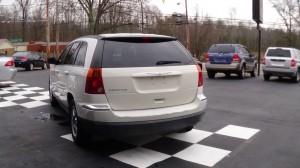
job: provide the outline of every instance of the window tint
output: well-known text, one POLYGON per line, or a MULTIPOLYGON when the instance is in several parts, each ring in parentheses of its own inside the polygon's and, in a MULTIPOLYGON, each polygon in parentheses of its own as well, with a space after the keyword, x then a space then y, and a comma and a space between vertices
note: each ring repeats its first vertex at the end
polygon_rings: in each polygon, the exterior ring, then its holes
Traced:
POLYGON ((159 41, 147 42, 149 41, 144 42, 136 41, 132 42, 126 41, 128 42, 122 41, 112 41, 106 40, 104 46, 103 58, 102 67, 106 68, 123 67, 142 67, 165 66, 191 65, 194 64, 192 57, 188 53, 181 44, 177 41, 159 41))
POLYGON ((246 55, 250 55, 249 51, 245 48, 243 47, 242 46, 243 54, 246 55))
POLYGON ((59 60, 59 64, 63 64, 64 60, 65 61, 68 51, 69 51, 73 44, 71 44, 67 46, 64 50, 60 56, 58 62, 59 60))
POLYGON ((233 45, 229 45, 225 44, 227 45, 217 44, 219 45, 212 45, 210 48, 208 53, 235 53, 235 46, 233 45))
POLYGON ((64 62, 64 64, 73 64, 75 60, 75 56, 76 56, 75 54, 80 43, 79 42, 75 42, 72 46, 68 53, 64 62))
POLYGON ((279 49, 269 49, 267 55, 267 56, 278 57, 291 57, 291 53, 290 50, 286 50, 278 48, 279 49))
POLYGON ((87 47, 87 43, 85 42, 83 42, 80 47, 78 51, 77 56, 75 61, 75 65, 82 66, 84 66, 85 59, 87 47))

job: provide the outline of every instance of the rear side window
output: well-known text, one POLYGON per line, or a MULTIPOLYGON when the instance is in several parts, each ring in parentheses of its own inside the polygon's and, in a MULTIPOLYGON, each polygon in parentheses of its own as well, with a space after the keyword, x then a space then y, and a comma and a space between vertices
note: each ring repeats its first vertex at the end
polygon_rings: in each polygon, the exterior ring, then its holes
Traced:
POLYGON ((212 45, 209 50, 208 53, 235 53, 235 46, 233 45, 212 45))
POLYGON ((74 43, 68 53, 64 62, 64 64, 73 64, 75 60, 75 56, 76 56, 75 54, 80 43, 79 42, 75 42, 77 43, 74 43))
POLYGON ((290 50, 280 49, 269 49, 267 53, 267 56, 278 57, 286 57, 290 58, 291 57, 291 53, 290 50))
POLYGON ((87 47, 87 43, 86 42, 82 42, 82 43, 78 51, 76 59, 74 64, 80 66, 84 66, 85 59, 87 47))
POLYGON ((194 63, 192 58, 181 44, 177 41, 171 40, 153 41, 146 39, 145 41, 141 40, 133 39, 127 39, 122 41, 118 40, 106 40, 104 46, 102 67, 105 68, 131 67, 142 67, 165 66, 193 65, 194 63))

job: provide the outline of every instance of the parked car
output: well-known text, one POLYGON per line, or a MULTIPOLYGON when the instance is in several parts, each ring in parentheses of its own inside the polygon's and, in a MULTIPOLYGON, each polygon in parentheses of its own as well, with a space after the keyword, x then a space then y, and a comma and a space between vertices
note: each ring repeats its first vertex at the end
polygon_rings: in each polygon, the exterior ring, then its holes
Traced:
POLYGON ((208 52, 205 57, 206 61, 205 65, 207 70, 208 77, 210 78, 214 78, 216 73, 223 73, 228 77, 232 73, 236 73, 240 79, 244 79, 245 77, 245 73, 247 72, 251 74, 251 78, 256 76, 257 62, 254 58, 254 55, 250 53, 250 52, 245 46, 238 44, 215 44, 210 47, 210 48, 208 52))
POLYGON ((266 52, 265 56, 263 59, 263 65, 262 67, 264 75, 264 80, 268 81, 269 80, 271 76, 284 77, 290 77, 293 81, 297 83, 299 81, 300 69, 300 52, 298 49, 281 47, 269 47, 266 52))
POLYGON ((33 67, 39 67, 43 69, 47 69, 47 65, 45 60, 39 53, 35 52, 28 51, 26 52, 17 52, 12 55, 12 56, 14 59, 15 67, 20 67, 24 68, 29 71, 31 71, 35 68, 33 67))
POLYGON ((47 61, 51 64, 49 86, 50 103, 53 106, 60 104, 70 115, 72 136, 75 143, 81 145, 89 141, 94 133, 107 137, 126 136, 133 136, 153 134, 162 134, 174 132, 182 132, 191 130, 196 123, 200 121, 205 112, 207 99, 203 93, 203 83, 202 72, 199 66, 194 62, 192 57, 182 45, 174 37, 146 34, 103 34, 101 35, 87 36, 79 38, 70 43, 63 51, 58 60, 52 58, 47 61))
POLYGON ((0 81, 9 81, 13 79, 15 77, 17 70, 14 65, 14 61, 12 57, 7 57, 4 53, 0 53, 0 81))

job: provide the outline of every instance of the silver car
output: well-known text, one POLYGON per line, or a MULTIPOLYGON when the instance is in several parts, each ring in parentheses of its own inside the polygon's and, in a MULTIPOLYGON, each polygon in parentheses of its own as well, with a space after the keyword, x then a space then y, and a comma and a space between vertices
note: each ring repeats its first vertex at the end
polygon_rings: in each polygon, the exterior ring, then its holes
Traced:
POLYGON ((300 55, 300 51, 297 49, 292 48, 276 47, 269 47, 266 52, 265 56, 263 59, 263 64, 264 80, 268 81, 269 80, 271 76, 284 77, 290 77, 293 81, 297 83, 299 81, 300 55))
POLYGON ((81 145, 89 141, 94 133, 107 137, 124 136, 133 136, 153 134, 164 134, 174 132, 185 132, 191 130, 195 124, 200 121, 204 114, 207 100, 203 92, 203 80, 201 68, 196 63, 186 49, 174 37, 146 34, 104 34, 97 36, 88 36, 79 38, 70 43, 62 53, 58 60, 50 59, 50 73, 49 89, 50 103, 54 106, 60 104, 69 114, 71 122, 71 130, 73 139, 76 144, 81 145))
POLYGON ((0 53, 0 81, 9 81, 13 79, 15 77, 17 70, 15 67, 14 63, 14 59, 11 57, 7 57, 4 53, 0 53))

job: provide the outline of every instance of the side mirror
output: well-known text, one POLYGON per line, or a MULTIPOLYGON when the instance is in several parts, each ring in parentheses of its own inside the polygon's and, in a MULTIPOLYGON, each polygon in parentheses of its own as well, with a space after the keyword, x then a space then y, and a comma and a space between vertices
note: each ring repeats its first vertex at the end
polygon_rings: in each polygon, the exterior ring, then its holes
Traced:
POLYGON ((57 60, 54 58, 50 58, 47 60, 49 64, 57 64, 57 60))

